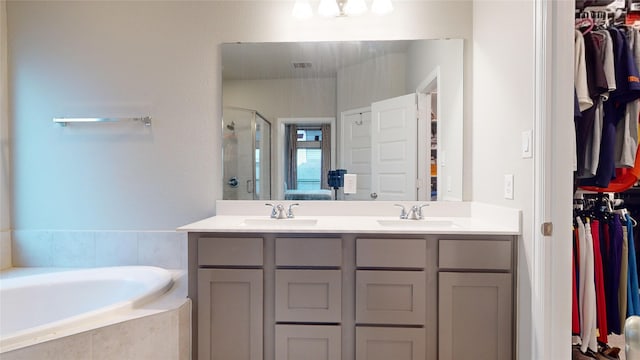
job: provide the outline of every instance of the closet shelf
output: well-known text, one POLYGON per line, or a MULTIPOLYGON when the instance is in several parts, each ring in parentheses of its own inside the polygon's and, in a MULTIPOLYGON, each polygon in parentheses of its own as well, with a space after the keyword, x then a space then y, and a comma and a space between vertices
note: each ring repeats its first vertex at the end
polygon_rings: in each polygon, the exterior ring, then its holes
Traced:
POLYGON ((151 126, 151 117, 148 116, 144 117, 122 117, 118 118, 114 117, 97 117, 75 118, 64 118, 66 117, 53 118, 53 122, 61 125, 62 126, 66 126, 70 123, 90 123, 111 122, 134 121, 138 121, 142 122, 146 127, 151 126))

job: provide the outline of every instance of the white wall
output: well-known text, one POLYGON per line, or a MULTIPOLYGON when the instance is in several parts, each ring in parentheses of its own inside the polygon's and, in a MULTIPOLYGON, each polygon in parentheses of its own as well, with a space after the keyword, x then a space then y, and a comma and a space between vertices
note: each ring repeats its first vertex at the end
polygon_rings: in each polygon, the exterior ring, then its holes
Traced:
POLYGON ((320 117, 335 116, 336 100, 336 78, 305 79, 299 79, 238 80, 223 81, 223 105, 241 107, 256 110, 268 119, 274 125, 277 118, 306 117, 320 117))
POLYGON ((359 64, 343 67, 338 70, 337 79, 337 112, 335 115, 339 120, 341 112, 358 108, 371 106, 371 103, 382 100, 398 96, 405 95, 406 85, 405 81, 406 65, 406 55, 399 53, 389 53, 363 62, 359 64))
POLYGON ((10 154, 9 131, 7 88, 7 45, 6 0, 1 0, 0 3, 0 270, 12 266, 11 253, 11 231, 10 200, 11 196, 10 185, 10 154))
POLYGON ((518 270, 518 359, 530 359, 532 355, 531 332, 531 287, 534 195, 533 188, 534 162, 530 159, 521 159, 521 132, 534 128, 534 0, 510 1, 474 1, 473 18, 473 117, 472 142, 473 200, 521 209, 523 216, 523 234, 519 243, 518 270), (503 174, 514 174, 514 200, 503 199, 503 174))
POLYGON ((43 2, 19 1, 8 3, 10 84, 12 95, 12 132, 15 142, 13 179, 15 183, 14 226, 19 229, 169 229, 214 214, 214 202, 222 196, 221 167, 219 44, 227 42, 406 39, 431 38, 471 38, 471 3, 464 1, 397 2, 395 11, 386 17, 368 16, 343 19, 317 17, 309 21, 299 21, 291 18, 291 1, 167 2, 43 2), (110 127, 78 126, 62 129, 50 123, 53 116, 120 114, 138 112, 154 116, 151 131, 123 124, 110 127))
MULTIPOLYGON (((470 111, 464 107, 472 103, 470 95, 464 102, 465 87, 472 88, 465 83, 472 78, 464 72, 463 51, 463 39, 448 39, 435 41, 414 43, 409 49, 407 68, 407 93, 415 92, 417 87, 437 68, 439 69, 439 86, 438 93, 441 107, 438 111, 438 130, 441 142, 441 150, 438 154, 439 162, 444 161, 439 168, 438 178, 440 182, 438 192, 442 194, 442 200, 463 200, 463 182, 468 171, 463 158, 464 140, 464 130, 463 125, 471 120, 470 111)), ((465 199, 471 199, 470 193, 465 199)))

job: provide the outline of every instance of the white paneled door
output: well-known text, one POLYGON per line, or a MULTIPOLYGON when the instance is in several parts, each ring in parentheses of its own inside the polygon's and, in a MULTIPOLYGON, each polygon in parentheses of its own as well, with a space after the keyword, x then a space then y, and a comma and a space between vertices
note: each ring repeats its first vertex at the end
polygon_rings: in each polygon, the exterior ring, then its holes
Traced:
POLYGON ((367 200, 371 199, 371 176, 372 168, 371 163, 372 159, 371 152, 371 107, 363 108, 346 111, 341 114, 341 146, 340 151, 342 156, 341 161, 341 167, 346 170, 351 174, 357 174, 357 186, 356 193, 346 195, 345 199, 350 200, 367 200))
POLYGON ((417 116, 416 93, 372 103, 372 125, 372 175, 371 182, 372 188, 371 198, 379 200, 415 200, 417 195, 416 181, 417 177, 417 116))

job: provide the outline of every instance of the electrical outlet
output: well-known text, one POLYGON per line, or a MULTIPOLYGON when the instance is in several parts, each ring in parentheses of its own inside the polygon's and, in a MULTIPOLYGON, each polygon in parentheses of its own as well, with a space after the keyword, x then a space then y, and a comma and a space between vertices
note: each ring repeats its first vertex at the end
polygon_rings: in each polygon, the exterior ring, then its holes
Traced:
POLYGON ((504 177, 504 198, 506 199, 513 200, 514 198, 514 178, 513 174, 505 174, 504 177))

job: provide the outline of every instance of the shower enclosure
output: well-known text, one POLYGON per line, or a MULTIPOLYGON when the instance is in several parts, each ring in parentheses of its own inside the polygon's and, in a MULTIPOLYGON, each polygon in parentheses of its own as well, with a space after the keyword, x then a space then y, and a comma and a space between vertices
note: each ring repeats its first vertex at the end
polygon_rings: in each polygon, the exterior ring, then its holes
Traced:
POLYGON ((265 200, 271 198, 271 123, 263 116, 254 110, 232 107, 225 107, 223 114, 223 188, 223 200, 265 200))

